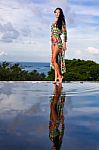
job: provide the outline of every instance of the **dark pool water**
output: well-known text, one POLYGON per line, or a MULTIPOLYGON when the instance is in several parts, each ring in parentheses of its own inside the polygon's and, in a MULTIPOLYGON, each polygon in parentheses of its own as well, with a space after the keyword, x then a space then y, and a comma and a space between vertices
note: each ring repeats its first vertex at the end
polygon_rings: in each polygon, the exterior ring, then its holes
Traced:
POLYGON ((56 86, 51 83, 53 82, 0 82, 0 150, 49 150, 53 149, 62 150, 99 150, 99 82, 77 82, 63 83, 61 87, 61 85, 56 86))

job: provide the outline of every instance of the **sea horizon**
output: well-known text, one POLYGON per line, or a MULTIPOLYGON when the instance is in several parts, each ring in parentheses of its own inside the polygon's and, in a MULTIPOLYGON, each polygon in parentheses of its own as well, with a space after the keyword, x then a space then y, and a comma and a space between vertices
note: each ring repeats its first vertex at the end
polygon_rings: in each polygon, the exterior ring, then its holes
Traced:
POLYGON ((50 63, 50 61, 48 62, 36 61, 9 61, 3 60, 5 61, 0 61, 0 63, 4 62, 13 63, 21 63, 19 62, 25 63, 23 62, 27 63, 25 62, 30 63, 50 63))
POLYGON ((50 62, 28 62, 24 61, 20 62, 22 61, 18 62, 17 61, 13 62, 9 61, 10 62, 6 61, 2 61, 4 62, 0 62, 1 63, 5 62, 8 63, 13 64, 11 65, 15 64, 19 64, 19 66, 23 69, 21 70, 25 70, 29 72, 30 72, 34 70, 36 70, 40 73, 44 73, 46 76, 50 70, 50 62))

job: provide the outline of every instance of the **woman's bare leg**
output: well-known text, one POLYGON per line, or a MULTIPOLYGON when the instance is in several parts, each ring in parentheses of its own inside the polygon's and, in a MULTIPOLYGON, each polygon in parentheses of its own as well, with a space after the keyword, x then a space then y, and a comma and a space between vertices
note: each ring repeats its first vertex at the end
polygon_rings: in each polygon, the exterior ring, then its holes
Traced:
POLYGON ((60 84, 62 81, 62 77, 60 73, 60 69, 58 63, 56 62, 57 56, 59 52, 58 46, 56 45, 52 45, 52 64, 54 65, 55 73, 55 81, 57 76, 57 79, 58 77, 60 84))
MULTIPOLYGON (((56 69, 54 67, 55 72, 55 78, 53 82, 55 85, 58 77, 56 69)), ((52 52, 52 57, 51 61, 53 65, 54 66, 53 62, 53 58, 54 46, 53 45, 51 46, 52 52)))
POLYGON ((53 83, 56 84, 58 76, 57 75, 57 71, 55 69, 55 79, 53 83))

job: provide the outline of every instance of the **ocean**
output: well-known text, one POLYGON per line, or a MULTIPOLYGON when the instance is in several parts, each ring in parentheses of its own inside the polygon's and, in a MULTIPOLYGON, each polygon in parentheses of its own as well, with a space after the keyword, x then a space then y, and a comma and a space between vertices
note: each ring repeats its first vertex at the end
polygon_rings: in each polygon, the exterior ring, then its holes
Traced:
POLYGON ((44 73, 46 76, 50 70, 50 63, 44 62, 15 62, 18 63, 22 68, 22 69, 27 71, 30 72, 34 70, 36 70, 40 73, 44 73))

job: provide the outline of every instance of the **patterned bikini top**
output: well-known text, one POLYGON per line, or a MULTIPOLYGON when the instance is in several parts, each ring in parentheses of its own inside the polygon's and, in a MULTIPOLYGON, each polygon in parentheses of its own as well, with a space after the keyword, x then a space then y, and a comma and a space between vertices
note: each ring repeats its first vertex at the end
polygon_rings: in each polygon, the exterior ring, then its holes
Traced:
POLYGON ((57 27, 56 23, 53 23, 51 27, 51 35, 55 35, 53 36, 58 37, 62 34, 62 31, 57 27))
POLYGON ((63 24, 62 26, 64 30, 63 31, 58 28, 56 24, 57 23, 53 23, 51 26, 51 36, 55 36, 53 37, 59 38, 62 33, 64 36, 64 40, 66 43, 67 39, 67 35, 66 26, 63 24))

